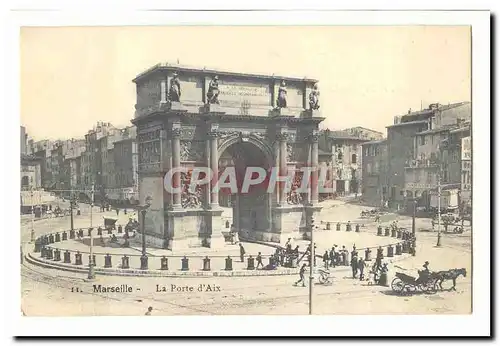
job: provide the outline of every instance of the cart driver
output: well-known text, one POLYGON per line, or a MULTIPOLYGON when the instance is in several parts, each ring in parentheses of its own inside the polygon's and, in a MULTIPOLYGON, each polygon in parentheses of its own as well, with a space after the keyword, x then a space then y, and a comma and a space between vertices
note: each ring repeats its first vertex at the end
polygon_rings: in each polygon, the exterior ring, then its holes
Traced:
POLYGON ((419 276, 417 280, 416 279, 417 283, 425 282, 428 278, 430 275, 430 271, 428 267, 430 262, 426 261, 425 262, 423 265, 424 270, 419 270, 418 272, 419 276))

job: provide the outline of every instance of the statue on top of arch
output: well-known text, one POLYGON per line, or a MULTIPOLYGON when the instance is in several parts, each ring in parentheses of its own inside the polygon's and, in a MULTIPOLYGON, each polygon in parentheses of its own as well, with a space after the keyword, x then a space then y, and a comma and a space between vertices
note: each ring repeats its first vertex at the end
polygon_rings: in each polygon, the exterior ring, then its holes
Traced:
POLYGON ((287 108, 287 99, 286 101, 287 93, 286 84, 284 80, 282 80, 280 86, 278 90, 278 94, 276 102, 276 108, 287 108))
POLYGON ((173 77, 171 81, 168 97, 169 101, 175 102, 179 102, 180 101, 181 93, 181 88, 179 79, 177 73, 173 73, 173 77))
POLYGON ((312 90, 309 95, 309 101, 310 109, 313 110, 317 110, 320 108, 319 101, 319 97, 320 93, 318 89, 318 85, 319 84, 315 83, 312 90))
POLYGON ((218 99, 219 93, 218 81, 218 77, 216 74, 210 82, 207 94, 207 104, 220 104, 218 99))

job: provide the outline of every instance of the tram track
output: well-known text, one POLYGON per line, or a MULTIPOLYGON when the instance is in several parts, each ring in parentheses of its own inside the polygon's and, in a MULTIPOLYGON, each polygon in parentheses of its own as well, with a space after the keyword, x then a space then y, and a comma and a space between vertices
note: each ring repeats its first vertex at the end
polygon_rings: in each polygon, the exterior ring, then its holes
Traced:
MULTIPOLYGON (((247 306, 262 305, 270 304, 277 305, 283 304, 288 301, 300 300, 302 297, 307 304, 308 298, 308 290, 305 290, 299 294, 290 294, 283 296, 262 297, 258 299, 248 296, 242 299, 241 295, 237 296, 233 294, 244 287, 233 287, 235 288, 224 289, 225 296, 230 296, 235 299, 223 300, 219 300, 215 302, 205 302, 201 304, 193 304, 189 305, 172 302, 186 296, 181 293, 169 293, 169 298, 152 297, 151 295, 134 294, 132 297, 119 297, 105 296, 91 292, 81 292, 88 295, 95 296, 104 299, 118 302, 135 303, 144 301, 148 301, 150 305, 154 306, 154 303, 164 304, 173 308, 183 309, 195 314, 222 314, 224 310, 228 310, 240 308, 247 306)), ((28 279, 42 283, 47 285, 69 290, 77 283, 82 283, 86 281, 81 278, 61 276, 54 277, 33 269, 23 264, 22 276, 28 279)), ((345 289, 338 291, 315 292, 315 297, 323 297, 345 295, 342 300, 361 299, 377 296, 375 295, 384 293, 380 290, 367 290, 366 287, 354 289, 341 285, 340 287, 345 289)), ((271 288, 289 288, 291 283, 280 283, 255 286, 244 286, 247 288, 260 288, 260 291, 271 288)), ((173 313, 171 309, 155 306, 154 310, 169 314, 173 313)), ((457 283, 457 287, 468 285, 468 282, 457 283)), ((200 296, 194 296, 193 299, 200 299, 200 296)), ((263 292, 254 292, 258 294, 266 294, 263 292)), ((336 287, 334 283, 331 287, 336 287)))

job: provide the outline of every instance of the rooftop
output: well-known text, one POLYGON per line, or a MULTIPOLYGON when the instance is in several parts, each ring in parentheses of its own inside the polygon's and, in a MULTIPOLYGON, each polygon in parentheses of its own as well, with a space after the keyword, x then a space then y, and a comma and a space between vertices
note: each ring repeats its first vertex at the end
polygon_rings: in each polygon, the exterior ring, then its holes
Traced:
POLYGON ((417 121, 412 121, 395 124, 386 126, 386 128, 400 127, 403 126, 411 125, 424 124, 428 123, 428 121, 426 120, 415 120, 417 121))
POLYGON ((146 77, 159 71, 182 71, 194 73, 214 74, 221 75, 239 76, 244 77, 264 79, 274 80, 275 79, 283 79, 289 81, 299 81, 318 82, 318 80, 305 77, 282 76, 271 74, 254 74, 221 70, 219 69, 208 69, 205 67, 202 68, 184 65, 168 63, 159 63, 138 74, 133 80, 134 84, 146 77))
POLYGON ((383 144, 387 142, 387 139, 381 139, 383 140, 379 140, 369 141, 361 144, 364 145, 370 145, 379 144, 383 144))
POLYGON ((414 135, 420 135, 431 134, 445 132, 449 132, 450 130, 450 128, 448 127, 443 127, 435 129, 427 130, 420 132, 419 132, 414 135))

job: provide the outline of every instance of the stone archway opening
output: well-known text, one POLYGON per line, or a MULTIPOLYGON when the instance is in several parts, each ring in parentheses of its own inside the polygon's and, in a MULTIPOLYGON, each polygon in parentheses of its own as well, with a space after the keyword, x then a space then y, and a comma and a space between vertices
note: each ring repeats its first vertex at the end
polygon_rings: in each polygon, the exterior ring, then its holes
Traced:
MULTIPOLYGON (((271 210, 271 195, 267 191, 270 172, 272 165, 268 156, 256 145, 250 142, 239 141, 228 146, 222 153, 219 160, 219 174, 223 173, 225 169, 234 168, 236 175, 237 192, 222 188, 219 195, 220 203, 229 199, 232 210, 232 223, 234 227, 240 234, 244 238, 254 238, 257 232, 263 232, 268 231, 271 227, 271 222, 270 218, 271 210), (261 183, 250 186, 247 192, 242 191, 244 178, 248 167, 258 167, 263 168, 266 172, 267 176, 261 183)), ((253 172, 252 179, 256 179, 258 174, 253 172)))

